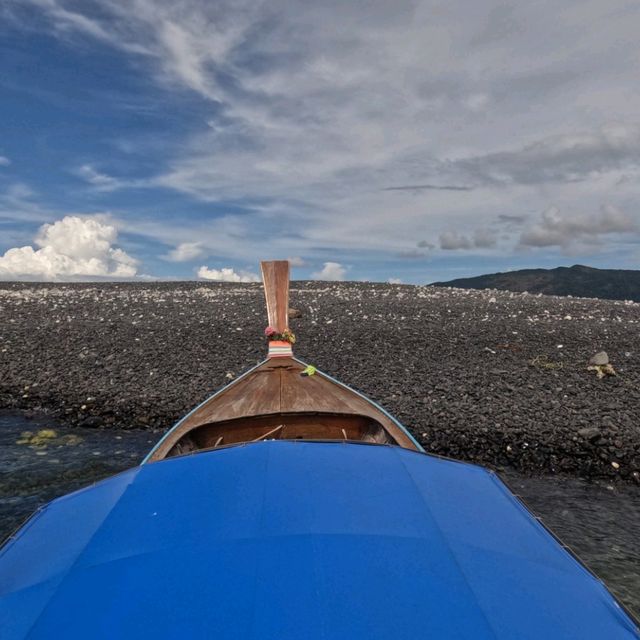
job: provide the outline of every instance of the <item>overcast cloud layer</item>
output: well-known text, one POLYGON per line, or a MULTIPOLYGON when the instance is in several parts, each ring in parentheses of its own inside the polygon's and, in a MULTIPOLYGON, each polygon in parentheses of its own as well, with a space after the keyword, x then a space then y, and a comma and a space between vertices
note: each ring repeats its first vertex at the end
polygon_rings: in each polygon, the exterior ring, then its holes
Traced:
POLYGON ((319 3, 170 0, 99 1, 5 0, 0 5, 13 57, 8 60, 2 87, 32 107, 39 124, 19 137, 8 128, 17 121, 18 99, 6 106, 5 131, 0 138, 0 222, 7 231, 0 239, 0 253, 30 243, 40 224, 107 213, 131 262, 104 263, 107 273, 129 272, 221 279, 252 279, 259 258, 298 256, 297 277, 397 279, 420 282, 521 266, 547 266, 578 261, 599 266, 635 268, 638 256, 640 175, 640 93, 638 86, 640 4, 617 0, 579 0, 524 2, 323 2, 319 3), (19 59, 45 64, 59 83, 12 72, 19 59), (44 155, 50 173, 34 171, 34 153, 44 155), (84 123, 87 108, 107 115, 84 123), (49 134, 53 126, 64 127, 65 136, 49 134))

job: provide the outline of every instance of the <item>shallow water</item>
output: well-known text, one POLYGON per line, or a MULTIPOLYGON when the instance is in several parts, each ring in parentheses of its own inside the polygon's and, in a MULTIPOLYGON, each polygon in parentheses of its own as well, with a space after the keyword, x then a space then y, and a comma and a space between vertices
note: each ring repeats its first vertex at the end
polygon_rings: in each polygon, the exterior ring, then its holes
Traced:
POLYGON ((543 523, 548 528, 579 557, 582 562, 639 618, 640 610, 640 489, 633 486, 618 486, 565 477, 551 476, 532 478, 509 472, 501 475, 511 489, 543 523))
MULTIPOLYGON (((77 489, 139 463, 157 440, 160 435, 144 431, 120 431, 62 428, 42 418, 29 420, 20 415, 0 412, 0 540, 10 534, 38 507, 56 497, 77 489)), ((578 555, 582 560, 637 617, 640 610, 640 488, 591 483, 576 479, 552 476, 531 478, 508 472, 501 475, 509 486, 544 524, 578 555)))
POLYGON ((0 541, 10 534, 41 505, 59 496, 81 488, 92 483, 138 464, 159 438, 159 434, 154 434, 147 431, 117 431, 64 428, 42 418, 28 420, 22 416, 9 413, 0 413, 0 541))

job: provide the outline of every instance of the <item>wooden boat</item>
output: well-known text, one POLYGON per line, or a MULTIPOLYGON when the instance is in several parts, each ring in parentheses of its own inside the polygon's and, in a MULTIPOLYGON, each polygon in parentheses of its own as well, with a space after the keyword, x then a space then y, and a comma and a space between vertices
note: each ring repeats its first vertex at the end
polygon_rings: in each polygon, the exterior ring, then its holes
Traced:
MULTIPOLYGON (((141 465, 42 507, 0 550, 0 639, 9 640, 174 638, 233 640, 414 640, 421 637, 484 640, 626 640, 640 637, 637 624, 598 580, 530 514, 493 473, 476 466, 427 455, 400 424, 374 402, 294 358, 290 343, 272 340, 268 359, 211 397, 169 431, 141 465)), ((262 263, 271 334, 286 334, 288 264, 262 263)))
MULTIPOLYGON (((146 461, 151 462, 174 456, 235 444, 253 442, 265 439, 304 440, 343 440, 396 445, 415 450, 422 450, 406 429, 385 411, 370 400, 322 372, 314 371, 313 375, 302 375, 309 365, 293 357, 291 343, 271 341, 267 360, 249 371, 206 401, 177 424, 153 450, 146 461)), ((261 263, 269 324, 279 335, 288 329, 289 261, 274 261, 261 263)))

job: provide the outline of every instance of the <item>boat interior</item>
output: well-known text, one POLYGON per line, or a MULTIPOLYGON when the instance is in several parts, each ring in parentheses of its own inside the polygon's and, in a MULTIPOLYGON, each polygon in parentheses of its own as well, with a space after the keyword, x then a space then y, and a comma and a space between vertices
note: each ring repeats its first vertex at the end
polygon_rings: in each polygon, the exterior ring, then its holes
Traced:
MULTIPOLYGON (((269 349, 269 357, 262 363, 231 383, 194 410, 169 431, 147 458, 147 462, 244 443, 250 443, 268 439, 366 442, 374 444, 394 445, 416 450, 420 448, 402 426, 377 405, 350 388, 295 359, 288 344, 275 350, 269 349)), ((288 300, 289 266, 287 261, 262 263, 269 324, 280 332, 288 327, 288 300)))
POLYGON ((268 439, 299 440, 334 440, 357 441, 380 444, 394 444, 394 442, 379 422, 367 416, 324 413, 290 413, 255 416, 208 424, 194 428, 177 441, 167 454, 168 457, 213 449, 223 446, 255 442, 268 439))

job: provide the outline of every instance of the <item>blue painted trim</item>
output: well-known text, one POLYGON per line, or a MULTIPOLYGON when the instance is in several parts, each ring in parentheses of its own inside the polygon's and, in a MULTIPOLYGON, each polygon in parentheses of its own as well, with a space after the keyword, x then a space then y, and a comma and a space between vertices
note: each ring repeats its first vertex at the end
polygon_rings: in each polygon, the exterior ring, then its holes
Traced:
MULTIPOLYGON (((400 422, 384 408, 357 390, 354 389, 344 383, 321 371, 318 369, 316 374, 320 374, 334 383, 342 387, 359 396, 384 414, 388 418, 399 428, 401 429, 417 448, 421 452, 426 453, 424 449, 417 441, 403 424, 400 422)), ((306 367, 309 364, 299 359, 294 357, 292 359, 306 367)))
POLYGON ((194 408, 170 428, 145 457, 140 464, 146 464, 154 453, 169 436, 186 420, 208 402, 223 392, 227 390, 239 382, 255 370, 267 362, 267 358, 247 371, 239 377, 230 383, 222 387, 194 408))

